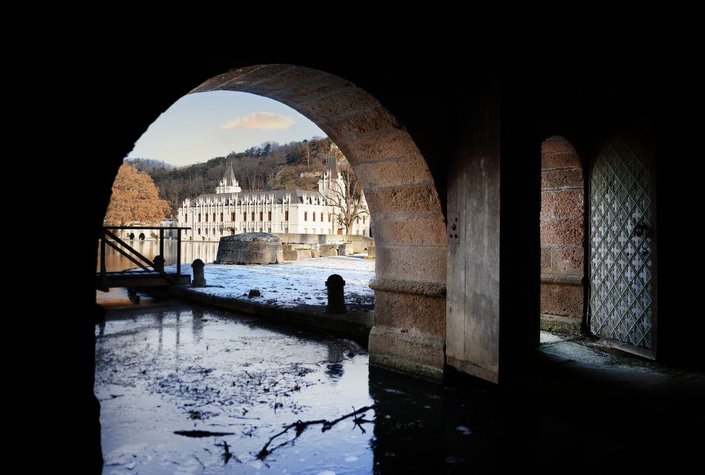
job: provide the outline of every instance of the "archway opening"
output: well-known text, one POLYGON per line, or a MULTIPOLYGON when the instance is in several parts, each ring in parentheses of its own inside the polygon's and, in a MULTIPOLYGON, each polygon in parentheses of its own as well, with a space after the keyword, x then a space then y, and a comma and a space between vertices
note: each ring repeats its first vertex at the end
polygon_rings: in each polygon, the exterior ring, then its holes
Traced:
POLYGON ((542 329, 564 333, 576 334, 580 332, 584 321, 584 290, 585 222, 584 175, 577 152, 567 140, 558 136, 551 136, 543 142, 541 148, 541 202, 540 225, 541 265, 541 285, 540 316, 542 329))
POLYGON ((214 77, 194 89, 192 93, 212 91, 240 91, 263 96, 288 105, 316 123, 339 148, 348 160, 360 182, 371 214, 370 228, 374 228, 375 278, 371 285, 375 292, 375 324, 368 340, 373 364, 434 378, 441 377, 444 365, 447 240, 444 217, 433 177, 425 160, 411 136, 394 115, 365 90, 342 78, 325 72, 305 67, 281 64, 242 67, 214 77))
MULTIPOLYGON (((371 212, 376 237, 376 279, 372 285, 376 292, 375 325, 369 337, 370 363, 425 376, 438 377, 442 374, 444 358, 443 347, 445 328, 445 290, 447 246, 444 220, 433 179, 420 152, 407 132, 385 108, 363 90, 340 78, 321 72, 293 66, 273 65, 241 69, 215 78, 193 91, 222 90, 245 91, 279 100, 295 108, 316 122, 342 150, 360 181, 371 212)), ((257 369, 240 370, 244 365, 231 365, 244 382, 269 393, 275 392, 274 387, 282 383, 282 378, 254 379, 249 376, 257 369)), ((203 325, 216 318, 204 319, 193 313, 191 323, 194 340, 205 332, 203 325)), ((163 317, 157 316, 157 332, 152 332, 154 347, 161 351, 167 338, 161 333, 163 317)), ((210 209, 200 224, 217 221, 223 211, 210 209)), ((189 410, 191 419, 198 420, 216 416, 207 411, 189 410)), ((326 372, 332 380, 342 376, 340 369, 335 362, 326 372)), ((178 324, 169 337, 178 346, 182 338, 178 324)), ((198 392, 209 391, 213 383, 204 380, 203 386, 192 383, 198 392)), ((305 389, 293 380, 286 397, 305 389)), ((170 375, 168 379, 179 382, 174 387, 182 388, 183 374, 170 375)), ((308 214, 309 222, 327 222, 323 216, 308 214)), ((294 377, 305 378, 308 369, 296 367, 294 377)), ((263 220, 258 211, 249 211, 248 220, 263 220)), ((343 351, 335 357, 351 359, 355 357, 354 352, 343 351)), ((222 346, 224 358, 232 358, 230 344, 222 346)), ((196 374, 205 377, 210 373, 210 368, 195 368, 196 374)), ((238 393, 241 385, 233 383, 227 385, 230 392, 238 393)), ((281 364, 280 354, 272 351, 267 353, 281 364)), ((273 402, 275 411, 282 409, 281 400, 273 402)), ((256 348, 252 358, 260 358, 260 348, 256 348)), ((364 453, 369 454, 370 444, 364 442, 364 453)), ((258 452, 249 452, 254 463, 258 452)), ((365 372, 359 380, 368 381, 365 372)))

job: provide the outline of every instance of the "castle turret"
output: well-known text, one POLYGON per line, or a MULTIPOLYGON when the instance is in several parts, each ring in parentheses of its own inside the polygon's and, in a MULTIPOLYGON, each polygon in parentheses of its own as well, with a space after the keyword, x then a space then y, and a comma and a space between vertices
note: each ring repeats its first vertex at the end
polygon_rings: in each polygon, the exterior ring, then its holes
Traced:
POLYGON ((340 152, 338 148, 335 144, 331 144, 330 152, 327 161, 326 170, 319 181, 319 192, 328 197, 331 195, 331 189, 334 194, 345 193, 345 184, 339 170, 337 157, 340 152))
POLYGON ((215 193, 234 193, 241 192, 242 190, 235 176, 232 164, 232 160, 227 164, 224 175, 218 186, 216 188, 215 193))

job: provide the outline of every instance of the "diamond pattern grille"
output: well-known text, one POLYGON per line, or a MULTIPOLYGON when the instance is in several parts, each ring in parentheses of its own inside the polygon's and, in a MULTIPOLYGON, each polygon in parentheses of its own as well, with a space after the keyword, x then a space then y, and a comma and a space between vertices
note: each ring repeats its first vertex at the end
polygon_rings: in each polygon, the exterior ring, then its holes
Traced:
POLYGON ((644 162, 646 156, 645 151, 638 142, 626 136, 615 136, 603 149, 595 164, 591 180, 591 267, 590 326, 593 334, 614 339, 635 346, 650 349, 652 345, 652 247, 651 182, 649 170, 644 162))

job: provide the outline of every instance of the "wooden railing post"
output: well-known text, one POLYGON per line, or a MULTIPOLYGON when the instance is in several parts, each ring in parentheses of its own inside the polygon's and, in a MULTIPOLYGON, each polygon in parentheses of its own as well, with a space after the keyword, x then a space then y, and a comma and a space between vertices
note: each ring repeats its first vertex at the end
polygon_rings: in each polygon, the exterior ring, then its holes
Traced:
POLYGON ((179 227, 177 230, 177 236, 176 265, 176 269, 177 277, 181 275, 181 230, 179 227))
POLYGON ((101 236, 100 240, 101 242, 100 257, 100 261, 101 277, 104 279, 106 275, 106 244, 105 242, 106 238, 105 231, 104 227, 101 231, 101 236))

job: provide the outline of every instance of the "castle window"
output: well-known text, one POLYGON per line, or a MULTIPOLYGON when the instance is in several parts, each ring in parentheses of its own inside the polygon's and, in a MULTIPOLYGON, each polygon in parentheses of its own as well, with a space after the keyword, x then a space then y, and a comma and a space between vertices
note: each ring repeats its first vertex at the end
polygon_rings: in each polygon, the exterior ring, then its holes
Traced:
POLYGON ((255 221, 256 217, 255 219, 255 213, 254 211, 250 214, 252 214, 252 221, 255 221))
POLYGON ((307 217, 308 215, 306 211, 304 214, 304 221, 307 221, 307 217))
POLYGON ((364 225, 366 221, 366 217, 364 215, 362 218, 362 222, 364 225))
POLYGON ((272 212, 270 211, 268 211, 268 221, 271 221, 272 219, 272 212))
POLYGON ((212 218, 213 216, 213 222, 216 222, 216 214, 214 211, 212 218))
POLYGON ((187 223, 188 223, 188 214, 185 214, 184 217, 184 222, 187 223))
POLYGON ((314 211, 312 214, 312 219, 315 223, 316 219, 316 214, 314 211))
POLYGON ((208 213, 205 213, 205 222, 209 222, 208 221, 209 216, 208 213))
POLYGON ((232 212, 231 215, 231 221, 235 221, 235 212, 232 212))
POLYGON ((289 211, 285 211, 285 221, 288 221, 289 219, 289 211))
MULTIPOLYGON (((201 220, 201 213, 198 213, 198 221, 200 224, 201 220)), ((200 230, 199 233, 200 235, 200 230)))
POLYGON ((220 216, 220 221, 222 222, 224 221, 223 217, 224 217, 223 213, 221 211, 220 216))
POLYGON ((260 211, 259 216, 260 221, 263 221, 263 211, 260 211))
POLYGON ((243 212, 243 221, 245 221, 246 223, 247 219, 247 213, 245 212, 243 212))
POLYGON ((324 220, 324 215, 322 211, 320 214, 320 221, 323 222, 324 220))

